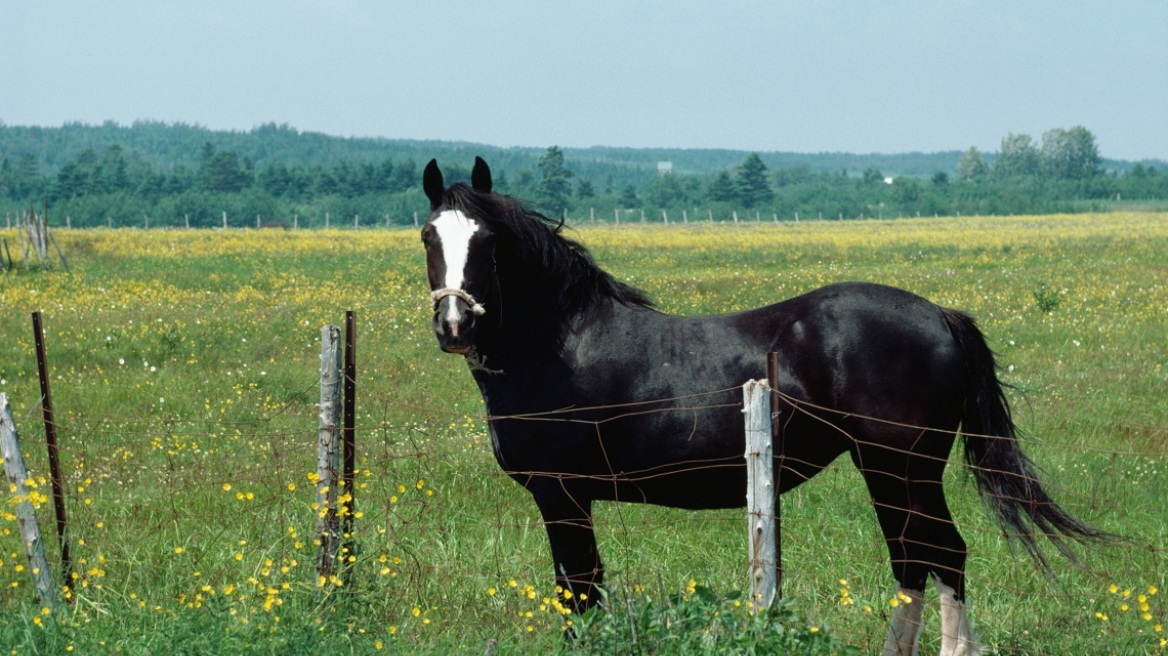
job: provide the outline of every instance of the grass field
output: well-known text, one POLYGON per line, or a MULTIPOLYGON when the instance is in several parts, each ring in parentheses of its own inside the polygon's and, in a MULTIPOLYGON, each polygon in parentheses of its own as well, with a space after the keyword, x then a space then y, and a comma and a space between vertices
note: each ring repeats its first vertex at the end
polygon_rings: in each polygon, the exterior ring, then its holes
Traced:
MULTIPOLYGON (((482 403, 461 358, 439 353, 430 330, 422 251, 415 231, 57 231, 74 272, 0 272, 0 392, 8 393, 38 490, 48 492, 30 313, 43 310, 77 572, 75 602, 55 611, 35 606, 9 499, 0 510, 0 650, 14 654, 482 652, 492 639, 500 653, 540 653, 565 647, 546 539, 530 496, 500 472, 490 452, 482 403), (352 578, 342 588, 316 582, 313 509, 320 327, 356 309, 359 333, 358 474, 352 578)), ((1002 539, 960 467, 950 467, 947 496, 971 549, 968 589, 975 632, 1002 654, 1165 653, 1168 591, 1168 218, 1165 212, 1090 215, 776 224, 580 228, 575 234, 616 277, 646 289, 664 311, 687 314, 724 312, 773 302, 836 280, 867 280, 896 285, 976 315, 1000 359, 1027 451, 1044 470, 1047 487, 1073 514, 1131 538, 1131 544, 1082 551, 1082 569, 1054 559, 1056 578, 1049 577, 1002 539)), ((598 510, 599 537, 619 608, 612 623, 658 630, 658 640, 682 640, 686 604, 703 603, 736 623, 690 643, 709 646, 733 633, 746 645, 759 620, 734 601, 747 585, 744 512, 694 512, 604 503, 598 510)), ((800 640, 832 635, 866 653, 878 652, 895 598, 881 537, 860 477, 845 459, 783 499, 785 591, 800 640)), ((939 650, 939 621, 934 603, 926 610, 922 654, 939 650)), ((51 502, 38 506, 43 528, 51 533, 51 502)), ((649 653, 644 636, 621 650, 649 653)))

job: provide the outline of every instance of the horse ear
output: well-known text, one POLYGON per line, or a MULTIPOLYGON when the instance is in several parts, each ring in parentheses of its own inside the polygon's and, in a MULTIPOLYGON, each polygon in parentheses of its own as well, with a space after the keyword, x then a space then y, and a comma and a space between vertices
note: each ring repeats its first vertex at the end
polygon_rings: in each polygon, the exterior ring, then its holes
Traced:
POLYGON ((437 164, 436 159, 432 159, 426 166, 423 173, 423 188, 426 195, 429 199, 431 203, 431 209, 435 210, 442 204, 445 188, 442 174, 437 164))
POLYGON ((472 187, 476 190, 485 193, 489 193, 492 188, 492 181, 490 169, 486 162, 480 157, 476 155, 474 165, 471 175, 472 187))

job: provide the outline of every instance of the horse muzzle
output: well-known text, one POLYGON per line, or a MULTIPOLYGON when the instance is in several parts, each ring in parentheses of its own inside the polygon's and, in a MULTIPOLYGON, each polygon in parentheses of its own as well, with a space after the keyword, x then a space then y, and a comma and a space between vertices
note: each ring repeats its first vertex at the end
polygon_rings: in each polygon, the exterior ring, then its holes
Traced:
POLYGON ((460 298, 451 296, 441 300, 435 309, 433 320, 433 326, 440 348, 445 352, 466 355, 470 350, 474 339, 476 324, 476 314, 471 311, 470 305, 460 298))

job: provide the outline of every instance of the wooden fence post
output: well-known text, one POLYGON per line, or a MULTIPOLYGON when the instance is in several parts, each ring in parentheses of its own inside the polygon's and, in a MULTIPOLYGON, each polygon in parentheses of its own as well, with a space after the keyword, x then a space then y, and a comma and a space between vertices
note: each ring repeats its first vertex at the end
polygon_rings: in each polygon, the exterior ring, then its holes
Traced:
POLYGON ((749 380, 744 385, 744 410, 746 417, 746 446, 745 455, 748 479, 747 494, 751 599, 760 607, 768 607, 774 598, 776 589, 775 518, 774 508, 775 492, 773 476, 773 448, 771 438, 770 390, 766 380, 749 380))
POLYGON ((61 556, 62 576, 66 587, 70 589, 72 582, 72 568, 64 492, 64 484, 59 462, 59 454, 45 342, 42 316, 39 310, 31 314, 34 331, 34 346, 38 367, 43 417, 48 456, 50 478, 56 521, 57 534, 61 556))
POLYGON ((317 538, 320 543, 317 562, 318 588, 322 588, 334 579, 337 571, 337 558, 339 543, 337 504, 341 449, 340 421, 342 384, 341 375, 341 330, 335 326, 327 325, 322 328, 318 455, 316 487, 317 491, 315 509, 318 515, 317 538))
POLYGON ((52 232, 47 233, 49 239, 61 260, 66 272, 72 273, 65 257, 61 249, 57 243, 52 232))
POLYGON ((44 545, 27 485, 27 472, 24 464, 15 423, 11 414, 7 394, 0 392, 0 449, 3 453, 4 465, 9 486, 17 502, 14 510, 25 551, 38 605, 44 607, 52 607, 57 605, 56 591, 46 559, 44 545))

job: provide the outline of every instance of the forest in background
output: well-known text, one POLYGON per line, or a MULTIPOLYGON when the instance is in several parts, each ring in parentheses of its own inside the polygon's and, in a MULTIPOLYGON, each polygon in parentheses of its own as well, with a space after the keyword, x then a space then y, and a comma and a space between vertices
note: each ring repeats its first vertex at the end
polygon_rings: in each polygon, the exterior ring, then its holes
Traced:
POLYGON ((561 148, 500 147, 458 142, 333 137, 269 123, 246 132, 216 131, 197 126, 143 121, 127 126, 70 124, 51 128, 0 125, 0 211, 12 216, 48 205, 52 225, 93 226, 290 226, 411 224, 428 207, 420 189, 420 168, 431 158, 439 159, 448 182, 467 179, 474 155, 483 155, 493 169, 497 190, 528 200, 546 214, 575 220, 662 217, 727 220, 739 212, 743 218, 842 218, 1100 211, 1168 207, 1168 164, 1162 161, 1128 162, 1101 158, 1092 133, 1082 126, 1050 129, 1037 140, 1026 134, 1007 134, 997 152, 962 151, 886 154, 749 152, 705 149, 561 148))

